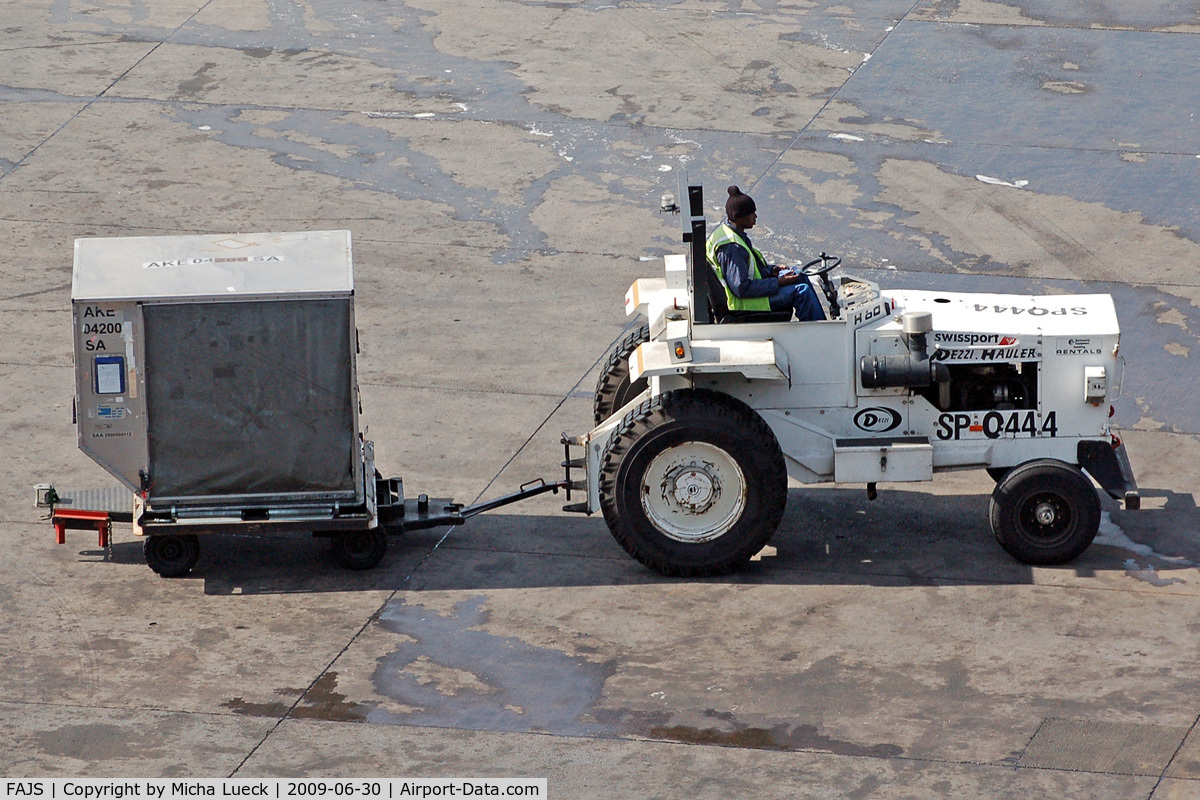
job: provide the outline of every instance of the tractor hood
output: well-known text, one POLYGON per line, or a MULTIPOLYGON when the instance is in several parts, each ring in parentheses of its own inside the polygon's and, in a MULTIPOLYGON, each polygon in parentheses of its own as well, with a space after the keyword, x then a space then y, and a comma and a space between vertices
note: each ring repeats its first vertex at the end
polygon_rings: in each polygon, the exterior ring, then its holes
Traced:
POLYGON ((1112 297, 1106 294, 1042 296, 897 290, 884 291, 893 306, 893 317, 908 311, 926 311, 931 313, 935 342, 969 345, 994 344, 1005 347, 1004 335, 1025 339, 1030 336, 1051 337, 1094 337, 1119 335, 1119 327, 1112 297))

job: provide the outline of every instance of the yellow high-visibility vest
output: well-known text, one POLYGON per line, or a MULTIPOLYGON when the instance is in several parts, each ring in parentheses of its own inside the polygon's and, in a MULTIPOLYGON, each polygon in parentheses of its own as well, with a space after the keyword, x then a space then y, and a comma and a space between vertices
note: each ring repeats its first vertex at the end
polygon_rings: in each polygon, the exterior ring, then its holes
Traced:
POLYGON ((706 244, 706 257, 721 283, 726 295, 727 308, 731 311, 770 311, 770 302, 768 297, 742 298, 735 296, 730 289, 716 256, 716 250, 727 243, 734 243, 746 250, 751 268, 751 278, 755 280, 761 279, 760 264, 766 266, 766 260, 762 253, 745 242, 728 224, 723 222, 713 232, 708 238, 706 244))

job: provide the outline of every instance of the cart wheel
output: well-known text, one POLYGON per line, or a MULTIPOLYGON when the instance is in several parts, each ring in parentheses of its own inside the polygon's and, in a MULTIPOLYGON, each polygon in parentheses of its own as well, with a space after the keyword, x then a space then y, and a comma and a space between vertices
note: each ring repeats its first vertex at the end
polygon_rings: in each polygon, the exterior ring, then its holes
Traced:
POLYGON ((624 337, 612 350, 598 380, 594 394, 594 407, 595 421, 598 425, 647 388, 648 380, 640 377, 637 381, 630 382, 629 358, 639 345, 649 340, 649 327, 644 323, 624 337))
POLYGON ((779 524, 787 498, 786 468, 781 450, 772 430, 756 412, 729 396, 706 390, 676 390, 645 401, 612 434, 604 454, 600 480, 601 507, 611 532, 625 550, 643 564, 665 575, 698 576, 728 573, 745 563, 766 544, 779 524))
POLYGON ((334 557, 342 567, 352 570, 365 570, 376 566, 385 555, 388 543, 386 532, 378 528, 369 530, 345 532, 331 537, 331 544, 334 557))
POLYGON ((993 492, 990 505, 990 520, 993 531, 1002 547, 1015 558, 1027 564, 1046 565, 1067 563, 1079 556, 1091 543, 1098 531, 1101 513, 1099 498, 1090 481, 1079 469, 1057 460, 1043 459, 1025 463, 1012 469, 1000 481, 993 492))
POLYGON ((199 555, 199 542, 196 534, 173 534, 171 535, 151 535, 144 540, 143 547, 146 563, 156 573, 165 578, 181 577, 189 573, 197 562, 199 555))

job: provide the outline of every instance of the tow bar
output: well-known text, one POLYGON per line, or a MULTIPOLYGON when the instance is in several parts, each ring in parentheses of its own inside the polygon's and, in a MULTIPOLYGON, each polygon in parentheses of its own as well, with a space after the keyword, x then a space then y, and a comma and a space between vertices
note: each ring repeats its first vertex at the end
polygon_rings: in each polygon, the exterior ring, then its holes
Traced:
POLYGON ((376 479, 379 522, 382 527, 398 527, 406 531, 460 525, 473 516, 548 492, 556 493, 561 489, 565 489, 569 500, 571 487, 570 481, 547 482, 540 477, 524 484, 516 491, 493 499, 468 506, 445 499, 431 499, 425 494, 419 494, 416 499, 404 499, 403 494, 403 482, 400 477, 376 479))

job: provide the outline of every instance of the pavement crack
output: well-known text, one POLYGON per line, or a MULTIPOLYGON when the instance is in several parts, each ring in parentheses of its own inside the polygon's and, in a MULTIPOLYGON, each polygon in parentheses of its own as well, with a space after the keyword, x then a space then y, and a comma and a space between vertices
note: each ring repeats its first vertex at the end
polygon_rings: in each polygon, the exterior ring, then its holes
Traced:
POLYGON ((1187 732, 1164 767, 1155 784, 1147 796, 1147 800, 1153 797, 1170 770, 1172 764, 1183 749, 1189 738, 1194 732, 1200 722, 1200 714, 1193 721, 1187 732))
POLYGON ((65 283, 37 290, 9 296, 0 297, 0 302, 24 299, 67 289, 71 288, 71 283, 65 283))
POLYGON ((9 171, 0 176, 0 181, 17 172, 24 163, 46 144, 57 136, 97 102, 101 100, 109 91, 167 42, 177 33, 210 5, 214 0, 205 0, 205 2, 183 21, 169 34, 160 41, 156 42, 153 46, 118 76, 106 87, 73 114, 63 123, 14 163, 9 171))
MULTIPOLYGON (((773 171, 780 162, 796 145, 812 125, 831 104, 835 102, 842 91, 859 72, 859 68, 855 68, 835 91, 831 93, 822 106, 797 133, 795 136, 753 182, 750 187, 752 191, 773 171)), ((872 58, 887 41, 895 30, 905 21, 923 0, 917 0, 883 36, 867 56, 872 58)))

